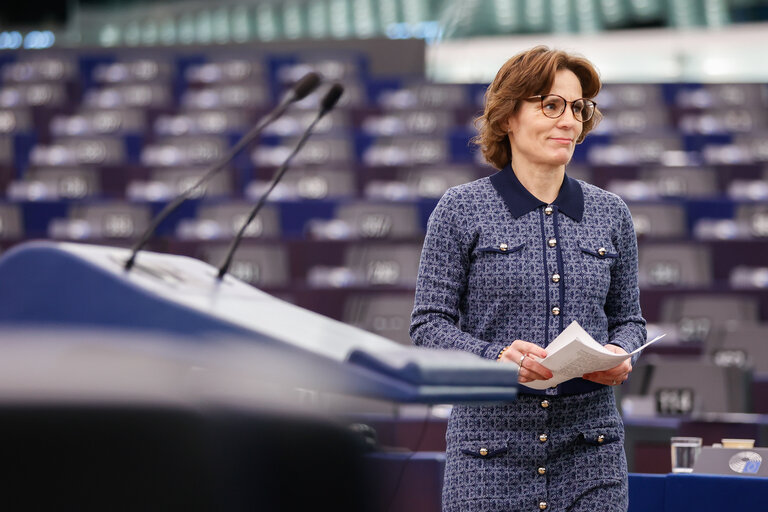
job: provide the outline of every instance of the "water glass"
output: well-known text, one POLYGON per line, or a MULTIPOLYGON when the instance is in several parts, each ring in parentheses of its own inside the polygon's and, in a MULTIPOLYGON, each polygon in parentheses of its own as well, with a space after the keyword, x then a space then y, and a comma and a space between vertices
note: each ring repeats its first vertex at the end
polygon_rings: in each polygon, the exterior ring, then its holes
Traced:
POLYGON ((698 437, 671 437, 671 449, 672 473, 688 473, 692 472, 696 458, 701 450, 702 442, 702 438, 698 437))

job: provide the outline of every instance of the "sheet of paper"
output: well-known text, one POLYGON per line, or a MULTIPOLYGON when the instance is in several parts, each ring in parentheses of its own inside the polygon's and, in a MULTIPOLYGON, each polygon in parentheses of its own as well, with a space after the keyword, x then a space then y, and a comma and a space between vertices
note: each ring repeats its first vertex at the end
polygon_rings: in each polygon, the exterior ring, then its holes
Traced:
POLYGON ((615 354, 596 342, 577 322, 573 322, 546 348, 548 355, 540 363, 553 372, 553 378, 546 380, 539 380, 525 383, 524 386, 534 389, 544 389, 555 386, 570 379, 580 377, 584 374, 609 369, 618 365, 624 360, 639 352, 665 336, 665 334, 658 336, 632 352, 628 354, 615 354))

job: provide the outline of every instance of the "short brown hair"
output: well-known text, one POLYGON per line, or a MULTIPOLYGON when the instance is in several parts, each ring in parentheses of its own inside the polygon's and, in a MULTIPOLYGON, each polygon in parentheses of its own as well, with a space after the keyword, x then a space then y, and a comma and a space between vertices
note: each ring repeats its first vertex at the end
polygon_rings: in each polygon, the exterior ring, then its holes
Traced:
MULTIPOLYGON (((479 147, 485 159, 496 168, 501 169, 512 161, 511 148, 505 127, 508 120, 517 109, 521 99, 548 93, 552 87, 557 71, 565 69, 572 71, 578 78, 581 84, 583 97, 594 98, 602 87, 597 71, 587 59, 543 46, 538 46, 513 56, 501 67, 493 81, 485 92, 485 112, 474 120, 479 133, 470 141, 479 147)), ((603 116, 596 108, 593 117, 583 124, 583 129, 576 143, 582 142, 589 131, 596 126, 603 116)))

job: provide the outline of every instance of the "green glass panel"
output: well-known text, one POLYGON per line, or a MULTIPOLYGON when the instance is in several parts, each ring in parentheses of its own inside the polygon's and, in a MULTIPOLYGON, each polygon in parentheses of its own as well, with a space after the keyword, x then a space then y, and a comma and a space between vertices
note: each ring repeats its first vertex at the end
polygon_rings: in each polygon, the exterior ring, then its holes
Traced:
POLYGON ((548 32, 550 29, 549 2, 544 2, 540 0, 525 0, 524 7, 524 13, 523 17, 524 23, 524 29, 529 32, 548 32))
POLYGON ((274 6, 269 3, 259 3, 256 8, 256 27, 258 40, 269 41, 277 39, 280 37, 280 33, 277 21, 277 18, 274 6))
POLYGON ((392 24, 398 23, 401 19, 399 12, 397 0, 379 0, 378 2, 379 18, 382 26, 386 31, 386 27, 392 24))
POLYGON ((213 12, 211 24, 212 28, 212 37, 215 42, 220 43, 226 43, 230 41, 230 25, 229 12, 226 7, 220 7, 213 12))
POLYGON ((714 27, 721 27, 727 25, 731 22, 727 2, 724 0, 704 0, 704 21, 707 26, 714 27))
POLYGON ((174 45, 177 41, 177 37, 176 24, 174 18, 166 18, 160 22, 160 29, 159 37, 162 44, 167 45, 174 45))
POLYGON ((159 37, 159 28, 156 22, 152 20, 145 20, 143 24, 141 38, 141 44, 149 46, 157 44, 159 37))
POLYGON ((130 21, 127 25, 125 29, 124 36, 124 41, 126 45, 131 46, 136 46, 140 44, 141 36, 141 28, 138 21, 130 21))
POLYGON ((297 39, 306 37, 308 32, 303 19, 303 10, 299 2, 295 0, 284 0, 282 7, 283 29, 286 38, 291 39, 297 39))
MULTIPOLYGON (((599 32, 603 27, 602 17, 596 6, 597 0, 574 0, 573 11, 573 16, 576 23, 576 28, 579 33, 584 33, 591 34, 599 32)), ((617 0, 607 0, 610 2, 617 0)))
POLYGON ((231 15, 232 23, 232 39, 236 42, 244 42, 249 40, 252 34, 251 19, 248 7, 244 5, 233 6, 231 15))
POLYGON ((381 33, 378 21, 378 17, 373 0, 355 0, 352 5, 352 20, 353 30, 356 36, 362 38, 372 37, 381 33))
POLYGON ((332 36, 336 38, 349 38, 352 34, 351 11, 349 0, 330 0, 329 8, 330 18, 330 31, 332 36))
POLYGON ((680 28, 688 28, 703 25, 703 10, 699 1, 695 0, 670 0, 668 4, 668 23, 672 26, 680 28))
POLYGON ((523 28, 522 10, 522 4, 521 0, 493 0, 493 19, 498 33, 503 34, 517 33, 523 28))
POLYGON ((212 39, 212 21, 211 13, 208 9, 197 12, 195 23, 195 42, 203 44, 209 44, 212 39))
POLYGON ((629 6, 634 19, 640 21, 656 19, 660 18, 664 13, 663 5, 662 5, 661 0, 630 0, 629 6))
POLYGON ((428 0, 403 0, 401 4, 403 15, 403 19, 406 23, 415 24, 424 21, 429 20, 429 4, 428 0))
POLYGON ((573 6, 570 0, 552 0, 551 27, 553 32, 558 33, 570 33, 575 31, 573 6))
POLYGON ((121 32, 120 27, 114 24, 107 24, 100 30, 99 35, 99 44, 103 46, 117 46, 120 42, 121 32))
POLYGON ((329 33, 328 12, 328 7, 325 0, 316 0, 309 3, 307 7, 307 13, 308 29, 310 37, 318 39, 328 37, 329 33))
POLYGON ((179 42, 183 44, 192 44, 195 40, 195 17, 193 13, 189 12, 181 15, 179 20, 178 35, 179 42))

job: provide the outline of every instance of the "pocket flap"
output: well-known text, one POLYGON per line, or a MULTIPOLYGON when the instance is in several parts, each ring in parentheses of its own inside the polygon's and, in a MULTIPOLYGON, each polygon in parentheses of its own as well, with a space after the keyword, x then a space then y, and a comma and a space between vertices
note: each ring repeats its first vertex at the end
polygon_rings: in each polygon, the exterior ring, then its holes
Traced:
POLYGON ((618 258, 619 254, 612 251, 612 249, 601 246, 594 250, 583 246, 580 246, 581 251, 585 253, 596 257, 601 259, 610 258, 618 258))
POLYGON ((511 254, 517 252, 523 248, 525 244, 521 244, 513 247, 506 243, 500 243, 499 245, 480 248, 477 249, 478 252, 483 253, 511 254))
POLYGON ((475 457, 489 459, 498 456, 507 452, 509 448, 506 444, 501 444, 497 442, 493 443, 484 443, 480 441, 467 443, 460 449, 464 454, 475 457))
POLYGON ((585 444, 594 445, 596 446, 609 444, 618 441, 622 440, 622 429, 618 427, 612 426, 610 427, 600 427, 581 431, 578 435, 579 440, 585 444))

